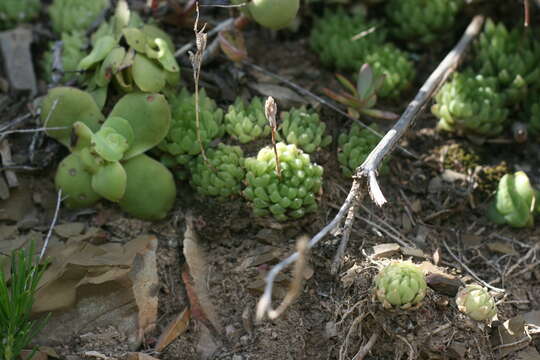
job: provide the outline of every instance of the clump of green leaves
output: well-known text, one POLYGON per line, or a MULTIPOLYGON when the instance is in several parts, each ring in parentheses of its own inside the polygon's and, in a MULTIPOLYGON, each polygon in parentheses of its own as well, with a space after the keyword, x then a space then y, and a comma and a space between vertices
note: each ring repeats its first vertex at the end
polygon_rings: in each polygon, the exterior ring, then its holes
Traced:
POLYGON ((258 97, 254 97, 248 105, 241 98, 237 98, 234 104, 229 106, 227 113, 225 115, 225 130, 230 136, 242 143, 246 143, 254 140, 260 137, 268 136, 270 134, 271 130, 265 115, 263 101, 258 97))
POLYGON ((489 293, 487 289, 477 284, 470 284, 460 289, 456 297, 456 303, 460 311, 477 321, 490 321, 497 315, 497 310, 494 298, 489 293))
POLYGON ((439 117, 438 128, 445 131, 458 132, 487 137, 495 136, 501 133, 507 123, 508 110, 505 106, 505 96, 500 92, 495 78, 476 75, 470 71, 460 73, 454 73, 452 79, 444 84, 435 97, 436 102, 431 109, 434 115, 439 117))
MULTIPOLYGON (((380 140, 380 138, 375 134, 367 129, 361 128, 357 123, 353 123, 349 132, 340 134, 338 141, 339 148, 338 157, 342 172, 345 177, 351 177, 354 173, 357 167, 361 165, 380 140)), ((383 162, 381 172, 387 172, 387 166, 386 162, 383 162)), ((372 126, 372 130, 376 130, 376 126, 372 126)))
POLYGON ((409 261, 397 261, 389 264, 382 269, 375 278, 375 285, 374 292, 377 299, 382 303, 383 307, 388 309, 397 308, 406 310, 420 305, 426 294, 427 286, 424 273, 417 265, 409 261))
MULTIPOLYGON (((84 33, 80 32, 74 32, 70 33, 62 33, 61 37, 62 45, 62 53, 61 58, 62 62, 62 66, 64 73, 62 78, 62 82, 68 82, 74 80, 78 77, 77 68, 80 61, 85 55, 84 49, 86 45, 86 39, 84 33)), ((49 43, 49 49, 44 55, 42 66, 45 74, 45 78, 50 82, 52 80, 53 60, 53 50, 55 43, 54 41, 49 43)))
POLYGON ((41 8, 41 0, 2 0, 0 3, 0 29, 5 29, 17 26, 17 24, 30 21, 37 17, 41 8))
POLYGON ((507 93, 507 101, 515 103, 525 98, 528 90, 540 87, 540 69, 537 65, 540 61, 540 43, 532 33, 526 33, 518 26, 509 31, 503 23, 496 23, 489 19, 485 23, 484 31, 480 35, 474 45, 475 54, 473 66, 476 71, 486 77, 495 77, 500 85, 500 89, 507 93))
POLYGON ((39 259, 34 254, 34 245, 33 243, 26 249, 19 249, 11 252, 11 265, 6 273, 0 260, 0 358, 6 360, 13 360, 18 359, 21 353, 41 330, 46 323, 48 316, 36 321, 29 319, 37 287, 46 267, 39 265, 39 259))
POLYGON ((518 227, 533 226, 534 222, 534 215, 540 212, 540 205, 538 202, 538 191, 533 188, 526 173, 521 170, 513 174, 506 174, 500 179, 494 201, 490 205, 488 212, 488 216, 490 220, 498 224, 508 224, 513 227, 518 227))
POLYGON ((256 158, 249 158, 245 159, 246 175, 246 188, 243 193, 246 198, 251 202, 254 214, 258 216, 272 216, 279 221, 283 221, 300 218, 309 213, 316 211, 318 207, 316 197, 322 186, 323 168, 311 162, 309 155, 305 154, 294 144, 287 145, 279 141, 276 145, 279 161, 279 166, 276 162, 276 156, 272 147, 268 146, 260 150, 256 158))
POLYGON ((56 186, 66 195, 65 204, 72 208, 91 206, 101 198, 116 202, 128 213, 144 219, 152 220, 164 218, 172 206, 176 195, 176 189, 172 175, 167 168, 158 162, 148 157, 143 153, 160 143, 167 133, 170 125, 170 108, 163 95, 155 94, 134 93, 126 95, 118 101, 107 118, 105 119, 91 95, 75 88, 59 87, 51 90, 43 101, 41 115, 48 134, 70 149, 71 153, 60 163, 55 179, 56 186), (55 130, 58 126, 66 129, 55 130))
POLYGON ((241 183, 245 176, 243 151, 240 147, 220 144, 215 148, 211 148, 206 151, 207 161, 200 155, 195 158, 189 165, 191 173, 191 184, 200 194, 225 198, 230 196, 239 194, 241 190, 241 183))
POLYGON ((463 4, 463 0, 389 0, 386 7, 386 12, 395 27, 394 34, 398 37, 405 40, 427 44, 433 43, 445 32, 451 29, 454 24, 457 15, 463 4))
MULTIPOLYGON (((195 95, 189 93, 185 88, 177 95, 169 96, 170 100, 172 115, 171 126, 165 138, 159 145, 159 149, 165 153, 162 157, 162 161, 168 166, 173 167, 177 165, 186 165, 193 157, 201 152, 201 145, 197 138, 195 106, 195 95)), ((221 137, 224 133, 223 116, 223 110, 217 107, 215 101, 207 96, 205 90, 203 89, 199 92, 200 138, 203 148, 206 148, 214 139, 221 137)))
POLYGON ((52 4, 48 9, 52 24, 53 30, 57 33, 68 33, 76 31, 86 32, 93 22, 97 20, 104 10, 109 7, 109 0, 54 0, 52 4))
POLYGON ((330 144, 332 140, 331 136, 326 134, 326 124, 320 120, 319 115, 314 111, 309 111, 304 107, 299 108, 294 108, 289 111, 282 114, 282 121, 278 129, 288 144, 295 144, 307 153, 312 153, 318 149, 326 146, 330 144))

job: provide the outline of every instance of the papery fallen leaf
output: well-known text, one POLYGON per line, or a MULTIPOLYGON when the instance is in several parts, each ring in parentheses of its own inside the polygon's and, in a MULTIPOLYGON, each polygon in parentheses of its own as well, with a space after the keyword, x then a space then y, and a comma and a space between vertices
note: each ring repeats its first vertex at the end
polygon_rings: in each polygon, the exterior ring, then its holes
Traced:
POLYGON ((247 51, 244 38, 242 32, 238 31, 220 31, 218 35, 218 39, 220 47, 225 55, 232 61, 237 62, 241 62, 247 58, 247 51))
POLYGON ((159 338, 157 344, 155 348, 156 351, 160 352, 179 336, 183 334, 187 330, 189 326, 190 312, 189 308, 185 308, 181 313, 176 316, 162 333, 159 338))

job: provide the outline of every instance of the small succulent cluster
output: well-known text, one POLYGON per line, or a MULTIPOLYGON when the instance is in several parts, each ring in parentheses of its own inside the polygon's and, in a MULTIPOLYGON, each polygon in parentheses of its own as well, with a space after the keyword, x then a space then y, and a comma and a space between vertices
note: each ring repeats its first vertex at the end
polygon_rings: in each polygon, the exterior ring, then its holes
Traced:
POLYGON ((524 122, 528 124, 528 129, 529 133, 537 137, 540 135, 540 101, 536 101, 531 99, 526 103, 527 107, 524 113, 526 117, 524 122))
POLYGON ((211 148, 206 151, 206 155, 208 162, 206 162, 202 155, 197 156, 189 165, 191 176, 190 182, 199 194, 224 198, 234 195, 240 194, 241 188, 241 184, 245 174, 243 152, 241 148, 237 146, 231 146, 220 144, 215 148, 211 148))
POLYGON ((109 21, 102 24, 92 36, 92 51, 78 63, 78 69, 86 72, 88 90, 93 90, 97 88, 106 88, 112 80, 117 88, 124 92, 129 92, 137 90, 152 93, 161 91, 168 85, 176 85, 179 81, 180 69, 173 54, 174 46, 169 36, 159 28, 153 25, 144 24, 137 14, 129 10, 125 0, 119 0, 115 14, 109 21))
POLYGON ((376 22, 368 21, 364 13, 359 12, 351 16, 347 15, 342 9, 334 13, 326 12, 323 17, 315 21, 310 37, 310 45, 320 56, 321 61, 328 66, 332 66, 340 70, 357 71, 365 63, 370 64, 377 76, 385 76, 380 92, 380 96, 396 96, 409 85, 413 78, 415 73, 412 65, 405 53, 389 43, 385 43, 387 33, 376 22), (372 28, 376 30, 354 40, 355 36, 372 28))
MULTIPOLYGON (((260 25, 274 30, 278 30, 287 27, 294 19, 300 7, 300 0, 253 0, 246 5, 242 10, 246 15, 254 20, 260 25)), ((237 5, 245 3, 245 0, 232 0, 232 3, 237 5)))
POLYGON ((48 9, 54 31, 59 34, 64 33, 69 33, 78 31, 83 32, 87 31, 92 24, 97 20, 104 10, 109 7, 109 0, 54 0, 52 4, 48 9))
POLYGON ((464 287, 460 288, 456 297, 456 303, 460 311, 477 321, 489 321, 494 318, 497 313, 496 305, 494 299, 484 287, 476 284, 472 284, 464 287))
POLYGON ((394 34, 398 37, 407 40, 427 44, 432 43, 440 37, 440 35, 452 28, 457 15, 463 4, 463 0, 390 0, 386 7, 386 12, 395 27, 394 34))
POLYGON ((2 0, 0 3, 0 29, 5 29, 13 27, 20 23, 30 21, 37 17, 41 8, 41 0, 2 0))
POLYGON ((430 110, 439 118, 438 128, 445 131, 459 132, 487 137, 499 135, 506 125, 508 111, 505 105, 505 97, 500 92, 495 78, 476 75, 469 71, 461 73, 455 73, 453 77, 449 82, 445 83, 435 97, 436 102, 430 110))
POLYGON ((299 108, 294 108, 289 111, 282 114, 282 121, 279 127, 282 136, 288 144, 295 144, 307 153, 312 153, 318 149, 325 147, 331 143, 332 139, 330 135, 326 135, 326 124, 320 121, 318 114, 313 111, 309 111, 304 107, 299 108))
POLYGON ((268 121, 265 116, 263 100, 258 97, 254 97, 250 103, 246 105, 241 98, 237 98, 234 104, 229 106, 227 113, 225 115, 225 130, 230 136, 242 143, 246 143, 254 140, 260 137, 268 136, 271 130, 269 126, 268 121))
MULTIPOLYGON (((360 166, 366 159, 369 154, 378 143, 380 139, 377 135, 367 129, 362 129, 357 123, 353 123, 349 132, 350 133, 342 133, 338 138, 339 151, 338 154, 338 160, 341 166, 342 173, 346 177, 351 177, 358 166, 360 166)), ((387 171, 387 165, 383 162, 381 172, 387 171)), ((377 129, 372 126, 373 131, 377 129)))
POLYGON ((499 83, 501 90, 507 94, 509 103, 515 103, 524 99, 529 89, 537 89, 540 85, 540 70, 537 66, 540 60, 540 43, 532 34, 524 33, 518 25, 510 31, 501 23, 496 24, 490 18, 486 22, 484 30, 476 42, 474 47, 476 55, 473 66, 481 75, 495 77, 499 83))
POLYGON ((56 186, 64 192, 66 205, 74 208, 91 206, 102 198, 118 203, 122 209, 130 214, 143 219, 153 220, 164 218, 172 206, 176 195, 176 189, 172 175, 162 164, 143 153, 157 145, 166 135, 170 124, 170 112, 168 104, 163 95, 136 93, 126 95, 118 101, 106 120, 91 95, 75 88, 65 87, 58 87, 51 90, 43 101, 41 116, 48 135, 67 147, 72 152, 59 165, 55 180, 56 186))
MULTIPOLYGON (((178 164, 182 165, 186 165, 193 157, 201 152, 201 146, 198 141, 197 136, 195 106, 195 95, 189 93, 184 87, 178 95, 173 95, 169 96, 171 105, 172 119, 170 130, 165 138, 159 145, 159 149, 165 153, 163 160, 167 165, 172 167, 178 164)), ((223 119, 223 110, 217 107, 216 103, 210 98, 206 94, 203 88, 199 93, 199 118, 200 122, 199 127, 202 146, 206 148, 213 140, 224 134, 223 119)))
POLYGON ((279 176, 276 164, 276 158, 272 147, 268 146, 260 150, 256 158, 249 158, 245 160, 247 186, 242 194, 251 202, 254 214, 258 216, 266 216, 271 215, 279 221, 300 218, 309 213, 316 211, 318 207, 316 197, 321 190, 323 169, 322 167, 311 162, 309 155, 305 154, 294 144, 287 145, 279 141, 276 145, 279 160, 280 172, 279 176))
MULTIPOLYGON (((61 59, 64 73, 61 81, 64 83, 75 80, 77 76, 76 70, 80 61, 85 55, 84 49, 86 45, 86 41, 84 33, 80 32, 73 32, 69 33, 61 33, 62 48, 61 59)), ((52 80, 53 62, 53 55, 55 42, 51 42, 49 45, 49 49, 44 55, 42 66, 46 78, 49 82, 52 80)))
POLYGON ((523 171, 519 171, 513 174, 506 174, 500 179, 494 201, 490 205, 488 212, 488 216, 490 220, 498 224, 508 224, 514 227, 534 226, 534 215, 540 213, 540 205, 538 202, 539 195, 538 191, 533 188, 527 175, 523 171))
POLYGON ((407 261, 397 261, 389 264, 382 269, 375 278, 375 284, 374 293, 377 299, 382 303, 383 307, 389 309, 398 308, 406 310, 420 305, 426 294, 427 286, 424 273, 418 266, 411 262, 407 261))

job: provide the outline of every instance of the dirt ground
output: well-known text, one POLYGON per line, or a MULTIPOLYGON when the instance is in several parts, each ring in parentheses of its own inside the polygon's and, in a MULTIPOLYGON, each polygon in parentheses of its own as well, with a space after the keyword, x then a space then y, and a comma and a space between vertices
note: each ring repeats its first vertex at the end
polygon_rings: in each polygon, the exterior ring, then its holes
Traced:
MULTIPOLYGON (((540 341, 533 331, 510 342, 501 333, 505 321, 520 317, 538 331, 540 303, 540 231, 536 228, 516 229, 494 225, 487 220, 485 212, 498 180, 506 171, 525 170, 534 184, 540 184, 540 146, 533 140, 517 145, 506 132, 498 143, 475 144, 470 139, 441 134, 434 130, 437 119, 426 108, 400 143, 413 157, 396 148, 389 162, 390 172, 379 179, 388 203, 380 209, 365 195, 361 201, 341 269, 335 277, 329 270, 341 237, 341 228, 336 229, 311 251, 303 289, 300 298, 278 319, 255 323, 254 312, 264 286, 264 276, 270 268, 295 250, 296 240, 303 236, 311 237, 334 217, 350 188, 350 180, 342 177, 336 158, 336 141, 313 158, 325 168, 325 182, 319 212, 302 221, 281 227, 254 218, 246 204, 239 197, 223 202, 195 195, 188 183, 178 183, 178 197, 173 211, 167 219, 156 223, 143 222, 126 216, 113 204, 103 203, 93 210, 78 212, 61 208, 58 224, 81 222, 87 227, 98 227, 105 238, 125 243, 141 234, 153 234, 158 238, 159 309, 157 327, 145 340, 140 351, 164 360, 189 359, 360 359, 356 355, 374 337, 376 342, 364 359, 539 359, 540 341), (411 258, 434 274, 445 273, 460 281, 471 282, 475 276, 506 292, 497 296, 499 320, 488 327, 473 322, 457 311, 453 296, 447 295, 435 284, 418 310, 386 312, 372 299, 372 280, 379 267, 392 258, 411 258), (182 250, 187 214, 193 216, 208 265, 207 289, 222 327, 218 334, 210 334, 203 321, 193 316, 188 329, 160 353, 152 351, 165 326, 191 304, 182 276, 186 261, 182 250), (399 242, 406 245, 386 256, 372 257, 376 245, 399 242)), ((0 226, 16 226, 19 234, 45 236, 55 209, 54 170, 66 151, 42 135, 15 134, 8 137, 15 164, 32 164, 31 168, 14 167, 21 184, 8 200, 0 202, 0 226)), ((338 88, 331 69, 322 67, 306 42, 310 21, 308 12, 296 33, 271 34, 251 25, 245 33, 251 63, 256 64, 318 94, 323 86, 338 88)), ((202 84, 220 105, 229 104, 233 94, 256 96, 253 84, 265 82, 286 86, 246 65, 233 65, 220 55, 213 62, 204 66, 202 84)), ((53 348, 62 359, 93 358, 83 354, 96 350, 108 359, 125 359, 130 350, 125 337, 114 325, 66 338, 64 345, 53 348)), ((415 85, 399 101, 380 104, 383 109, 401 112, 423 81, 453 44, 415 53, 418 74, 415 85)), ((334 137, 351 123, 310 98, 303 100, 316 104, 334 137)), ((4 122, 27 112, 30 99, 1 96, 4 103, 4 122)), ((274 306, 284 297, 292 275, 288 268, 276 284, 274 306)), ((191 40, 189 29, 171 28, 177 47, 191 40)), ((210 8, 202 14, 204 20, 215 23, 226 12, 210 8)), ((183 77, 187 86, 192 87, 190 68, 183 58, 183 77)), ((464 19, 455 32, 460 34, 469 19, 464 19)), ((256 146, 245 148, 247 155, 254 155, 256 146)), ((21 128, 36 126, 32 117, 21 128)), ((391 127, 391 122, 377 122, 385 130, 391 127)))

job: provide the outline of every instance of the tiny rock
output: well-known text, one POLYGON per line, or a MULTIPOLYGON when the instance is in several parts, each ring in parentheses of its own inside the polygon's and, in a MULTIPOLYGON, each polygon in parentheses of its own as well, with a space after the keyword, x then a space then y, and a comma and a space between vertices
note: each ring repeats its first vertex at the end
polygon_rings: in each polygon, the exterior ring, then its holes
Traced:
POLYGON ((22 91, 26 91, 33 95, 37 94, 37 83, 32 61, 32 56, 30 47, 32 40, 32 34, 30 29, 22 28, 18 28, 13 30, 2 32, 0 34, 0 54, 3 60, 4 67, 4 71, 9 81, 11 90, 17 92, 22 91))

